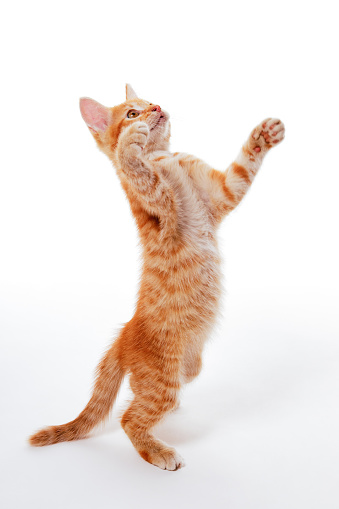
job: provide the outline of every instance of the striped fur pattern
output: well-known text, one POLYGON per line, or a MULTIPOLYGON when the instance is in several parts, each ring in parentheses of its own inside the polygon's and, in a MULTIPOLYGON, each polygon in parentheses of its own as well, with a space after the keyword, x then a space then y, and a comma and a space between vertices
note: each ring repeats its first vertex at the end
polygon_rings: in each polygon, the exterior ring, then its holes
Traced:
POLYGON ((75 420, 60 426, 53 426, 38 432, 30 437, 30 443, 36 447, 86 437, 92 429, 108 415, 124 376, 129 374, 134 399, 122 417, 121 424, 140 456, 150 463, 167 470, 177 470, 185 464, 176 450, 152 436, 152 429, 166 414, 177 407, 180 388, 199 374, 202 364, 202 353, 206 339, 216 319, 221 291, 220 282, 220 260, 216 237, 217 226, 235 208, 245 195, 268 151, 284 138, 284 126, 280 120, 267 118, 253 130, 236 160, 224 171, 218 171, 192 155, 169 152, 170 127, 169 116, 160 106, 138 98, 132 88, 127 84, 125 103, 112 108, 107 108, 88 98, 81 99, 80 106, 82 115, 98 145, 114 164, 137 224, 143 250, 143 268, 135 315, 125 326, 99 365, 93 394, 87 406, 75 420))

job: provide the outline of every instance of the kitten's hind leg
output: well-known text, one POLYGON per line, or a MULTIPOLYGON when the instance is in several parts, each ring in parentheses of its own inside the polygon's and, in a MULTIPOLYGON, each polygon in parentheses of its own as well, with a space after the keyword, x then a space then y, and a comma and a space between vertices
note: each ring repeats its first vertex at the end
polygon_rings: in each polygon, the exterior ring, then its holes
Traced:
POLYGON ((204 337, 200 338, 196 338, 196 341, 187 345, 185 351, 183 359, 182 371, 183 383, 189 383, 195 379, 200 373, 202 368, 202 355, 204 344, 204 337))
POLYGON ((184 461, 174 448, 157 439, 151 434, 151 430, 157 423, 161 421, 165 414, 173 410, 177 406, 179 386, 176 382, 159 378, 151 380, 139 380, 132 376, 131 379, 131 386, 135 394, 135 398, 123 416, 121 423, 124 430, 130 439, 137 451, 144 460, 164 470, 176 471, 184 466, 184 461))

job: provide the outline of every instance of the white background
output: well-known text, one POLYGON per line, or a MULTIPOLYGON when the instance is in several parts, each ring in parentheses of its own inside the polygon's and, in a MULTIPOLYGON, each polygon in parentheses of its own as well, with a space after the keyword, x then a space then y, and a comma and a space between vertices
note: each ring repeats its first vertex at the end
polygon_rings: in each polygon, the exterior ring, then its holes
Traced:
POLYGON ((338 508, 339 353, 338 296, 338 29, 334 1, 234 2, 77 1, 41 2, 8 2, 1 12, 2 77, 1 82, 0 287, 1 337, 1 506, 5 508, 160 508, 299 509, 338 508), (269 154, 246 199, 219 229, 226 288, 221 322, 206 350, 204 373, 182 393, 182 407, 162 424, 157 435, 178 448, 188 466, 175 473, 161 471, 140 459, 119 426, 118 418, 129 390, 124 386, 109 424, 88 440, 38 449, 27 446, 27 435, 45 425, 63 423, 77 416, 88 400, 95 366, 118 327, 133 315, 139 268, 136 228, 111 163, 99 152, 79 114, 78 97, 86 95, 112 107, 124 100, 124 84, 129 81, 141 97, 159 104, 172 115, 172 150, 191 152, 222 170, 233 160, 253 126, 268 116, 280 117, 286 124, 286 140, 269 154))

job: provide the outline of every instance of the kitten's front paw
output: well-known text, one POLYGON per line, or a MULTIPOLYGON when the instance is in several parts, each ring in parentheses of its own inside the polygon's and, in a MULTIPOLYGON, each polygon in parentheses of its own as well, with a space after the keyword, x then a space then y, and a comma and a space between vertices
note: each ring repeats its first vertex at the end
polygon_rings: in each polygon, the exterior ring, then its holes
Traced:
POLYGON ((149 134, 149 127, 145 122, 137 121, 127 128, 123 133, 123 138, 122 142, 125 150, 133 150, 131 151, 137 150, 139 153, 146 146, 149 134))
POLYGON ((254 152, 260 152, 264 149, 268 150, 274 145, 280 143, 284 139, 285 129, 284 124, 278 119, 267 118, 252 131, 250 138, 251 142, 254 146, 254 152))

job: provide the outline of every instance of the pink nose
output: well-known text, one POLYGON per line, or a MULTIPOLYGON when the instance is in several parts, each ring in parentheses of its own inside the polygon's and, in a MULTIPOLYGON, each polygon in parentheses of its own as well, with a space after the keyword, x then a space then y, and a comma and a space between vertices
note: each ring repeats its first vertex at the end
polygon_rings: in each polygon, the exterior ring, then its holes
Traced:
POLYGON ((158 105, 157 105, 153 107, 152 111, 162 112, 161 111, 161 107, 158 105))

